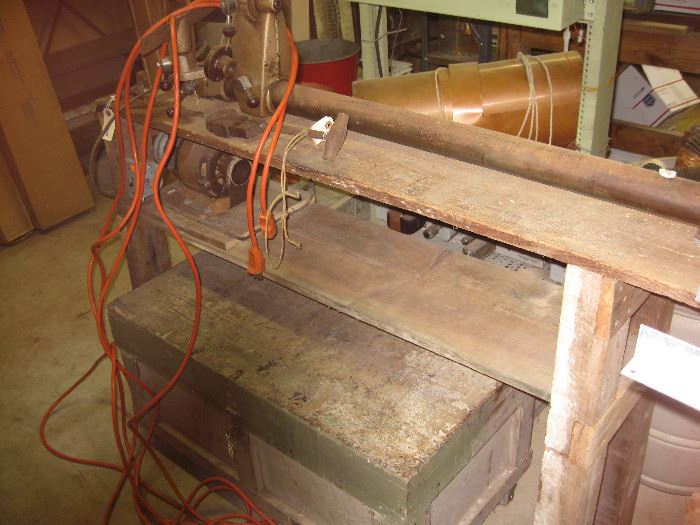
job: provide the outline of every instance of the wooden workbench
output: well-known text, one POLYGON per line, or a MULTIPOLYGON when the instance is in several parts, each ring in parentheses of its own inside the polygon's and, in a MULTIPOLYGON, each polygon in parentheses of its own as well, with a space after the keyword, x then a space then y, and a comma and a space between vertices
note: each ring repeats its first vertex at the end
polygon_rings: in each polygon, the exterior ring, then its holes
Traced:
MULTIPOLYGON (((535 522, 540 523, 626 523, 631 520, 652 408, 640 388, 620 378, 619 371, 632 355, 640 322, 667 331, 672 311, 671 299, 695 307, 700 283, 700 251, 693 226, 484 168, 350 132, 346 143, 335 161, 323 161, 319 150, 304 142, 289 155, 288 172, 409 211, 569 264, 564 288, 467 258, 313 204, 290 221, 291 235, 304 245, 300 252, 289 250, 281 269, 265 272, 267 278, 489 376, 551 402, 535 522)), ((247 242, 233 238, 211 214, 189 210, 172 198, 169 207, 171 218, 189 242, 234 263, 245 266, 247 242)), ((158 221, 148 208, 128 255, 133 285, 137 286, 170 266, 161 249, 167 244, 158 221)), ((250 159, 256 140, 218 138, 205 129, 203 116, 231 105, 218 101, 186 99, 179 136, 250 159)), ((308 122, 289 116, 281 144, 308 122)), ((156 110, 154 128, 170 129, 164 106, 156 110)))

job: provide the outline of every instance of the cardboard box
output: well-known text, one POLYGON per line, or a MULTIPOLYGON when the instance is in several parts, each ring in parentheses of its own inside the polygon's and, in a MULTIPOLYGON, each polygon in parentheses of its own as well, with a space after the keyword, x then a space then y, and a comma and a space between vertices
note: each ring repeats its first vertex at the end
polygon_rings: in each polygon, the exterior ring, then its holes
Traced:
POLYGON ((644 65, 641 72, 636 66, 630 66, 624 70, 617 80, 613 112, 614 119, 654 127, 673 114, 699 103, 698 97, 683 79, 681 73, 677 70, 644 65))
POLYGON ((667 11, 700 15, 700 0, 656 0, 654 10, 657 11, 667 11))

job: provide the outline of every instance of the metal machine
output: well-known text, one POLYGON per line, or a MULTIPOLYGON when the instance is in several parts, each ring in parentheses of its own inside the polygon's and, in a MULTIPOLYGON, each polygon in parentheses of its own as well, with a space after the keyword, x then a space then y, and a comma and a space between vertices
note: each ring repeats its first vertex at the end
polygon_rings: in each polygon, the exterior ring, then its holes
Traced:
MULTIPOLYGON (((203 64, 198 64, 194 55, 194 45, 193 24, 207 15, 206 11, 196 11, 179 19, 177 33, 181 83, 180 89, 185 96, 196 92, 199 96, 216 96, 238 103, 242 111, 252 115, 265 116, 269 111, 262 102, 271 84, 289 76, 290 53, 281 0, 223 0, 220 6, 227 20, 222 31, 222 44, 211 49, 203 64)), ((172 57, 165 57, 158 62, 164 73, 164 80, 160 83, 163 90, 172 88, 172 57)), ((164 29, 151 35, 152 46, 144 45, 141 52, 146 53, 154 50, 163 38, 164 29)))
POLYGON ((487 2, 477 1, 444 0, 439 2, 427 2, 423 0, 373 0, 369 2, 362 2, 367 4, 401 8, 419 11, 426 11, 478 20, 492 21, 551 30, 560 30, 583 18, 585 1, 579 0, 495 0, 487 2))
MULTIPOLYGON (((177 27, 178 55, 181 83, 177 87, 183 96, 217 97, 236 103, 243 113, 259 117, 267 116, 271 110, 262 102, 272 84, 289 76, 290 53, 285 21, 281 9, 281 0, 227 0, 220 3, 226 19, 222 32, 222 44, 212 48, 203 63, 198 63, 194 51, 195 47, 193 25, 206 15, 206 11, 196 11, 179 19, 177 27)), ((232 207, 244 201, 250 166, 249 160, 226 154, 186 140, 179 140, 174 157, 174 173, 189 188, 215 198, 228 198, 232 207)), ((220 112, 206 118, 206 128, 222 136, 254 137, 263 131, 259 123, 238 112, 220 112)), ((167 56, 160 59, 157 64, 164 72, 159 86, 166 91, 174 88, 172 76, 174 57, 167 56)), ((153 46, 144 45, 143 54, 152 51, 157 41, 163 38, 164 31, 158 31, 151 38, 153 46)))

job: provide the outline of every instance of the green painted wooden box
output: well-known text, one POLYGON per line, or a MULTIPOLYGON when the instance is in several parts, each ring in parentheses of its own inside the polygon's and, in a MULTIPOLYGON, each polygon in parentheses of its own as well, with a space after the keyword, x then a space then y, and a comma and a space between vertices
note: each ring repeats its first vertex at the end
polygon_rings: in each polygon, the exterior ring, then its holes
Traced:
MULTIPOLYGON (((202 324, 195 354, 179 386, 164 402, 158 433, 159 445, 199 475, 221 473, 234 477, 283 523, 346 524, 432 524, 479 523, 510 492, 529 463, 534 400, 529 396, 268 281, 254 281, 243 270, 206 253, 196 256, 205 287, 202 324)), ((113 333, 128 367, 154 387, 163 384, 179 363, 190 332, 194 295, 189 269, 181 265, 118 299, 108 310, 113 333)), ((144 395, 135 388, 133 396, 136 407, 144 402, 144 395)))

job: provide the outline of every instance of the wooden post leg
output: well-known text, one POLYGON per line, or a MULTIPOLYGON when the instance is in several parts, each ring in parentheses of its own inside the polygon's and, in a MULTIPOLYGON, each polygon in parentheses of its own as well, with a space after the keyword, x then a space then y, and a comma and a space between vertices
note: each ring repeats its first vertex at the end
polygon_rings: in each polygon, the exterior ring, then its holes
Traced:
POLYGON ((616 410, 611 407, 618 394, 619 372, 623 362, 630 323, 629 319, 648 296, 645 292, 570 264, 567 270, 557 346, 550 412, 548 419, 539 495, 534 521, 539 524, 585 524, 593 522, 605 461, 605 450, 610 439, 637 399, 634 392, 625 392, 615 404, 616 410))
POLYGON ((171 268, 171 261, 167 237, 164 231, 140 220, 136 227, 132 238, 126 251, 126 255, 132 287, 135 288, 171 268))
POLYGON ((607 524, 614 525, 630 524, 633 516, 646 447, 653 406, 653 401, 647 396, 643 396, 637 403, 609 445, 604 469, 602 482, 595 517, 595 525, 607 524))
MULTIPOLYGON (((602 483, 595 516, 595 525, 624 525, 632 522, 647 443, 653 405, 653 401, 647 396, 643 396, 629 415, 611 442, 608 448, 602 483)), ((669 329, 673 311, 673 304, 669 300, 656 296, 650 296, 632 319, 627 342, 625 363, 631 358, 635 347, 640 324, 644 324, 665 332, 669 329)))
MULTIPOLYGON (((136 288, 147 281, 171 268, 171 261, 167 236, 164 230, 160 229, 145 221, 139 220, 126 252, 126 256, 132 288, 136 288)), ((115 183, 115 187, 121 171, 121 167, 116 144, 112 141, 107 141, 105 145, 106 154, 115 183)), ((144 202, 144 207, 153 205, 152 203, 144 202)), ((125 213, 125 207, 120 207, 120 212, 125 213)))

